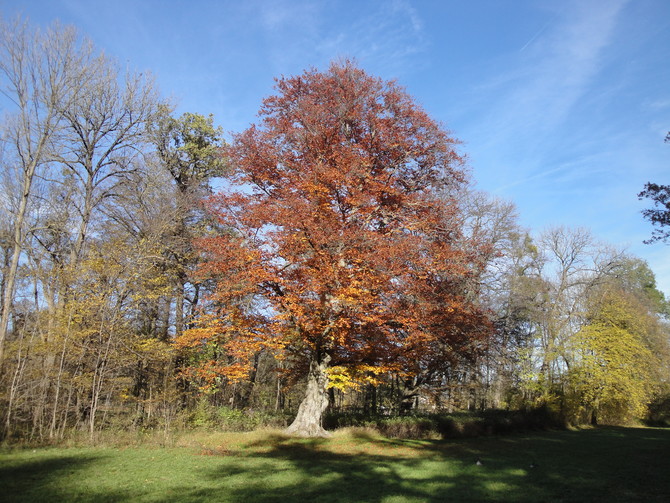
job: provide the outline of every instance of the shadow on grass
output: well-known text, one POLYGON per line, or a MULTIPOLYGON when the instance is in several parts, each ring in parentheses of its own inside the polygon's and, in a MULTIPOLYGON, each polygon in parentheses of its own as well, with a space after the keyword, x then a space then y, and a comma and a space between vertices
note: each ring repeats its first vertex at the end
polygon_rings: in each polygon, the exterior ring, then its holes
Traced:
POLYGON ((8 465, 0 457, 0 501, 7 502, 79 502, 83 503, 132 501, 132 495, 124 491, 96 491, 80 485, 82 470, 101 461, 103 457, 97 456, 67 456, 57 455, 51 456, 40 453, 39 457, 20 461, 8 465))
POLYGON ((15 502, 174 502, 185 503, 208 502, 369 502, 373 503, 467 501, 560 502, 666 502, 670 493, 670 430, 654 429, 601 428, 592 430, 548 432, 524 436, 490 437, 453 441, 426 441, 391 439, 376 436, 364 431, 352 431, 348 436, 329 439, 299 439, 273 433, 239 445, 236 449, 166 450, 157 468, 167 483, 152 492, 128 480, 134 473, 126 469, 129 490, 104 490, 92 480, 91 472, 112 480, 106 468, 112 456, 118 466, 128 467, 123 453, 104 452, 74 456, 65 451, 57 456, 46 450, 11 463, 0 456, 0 500, 15 502), (179 459, 175 465, 166 465, 168 457, 179 459))
POLYGON ((329 447, 328 441, 320 439, 291 439, 277 434, 247 446, 255 454, 238 457, 235 466, 222 465, 204 475, 214 483, 227 480, 225 492, 192 491, 183 501, 251 501, 263 503, 301 501, 337 502, 466 501, 572 502, 649 501, 666 502, 670 493, 670 431, 603 427, 597 430, 553 432, 537 435, 497 438, 493 437, 458 441, 409 441, 381 438, 357 431, 353 436, 367 449, 338 452, 329 447), (232 478, 245 471, 245 464, 254 477, 238 484, 232 478), (405 448, 412 451, 411 455, 402 456, 405 448))

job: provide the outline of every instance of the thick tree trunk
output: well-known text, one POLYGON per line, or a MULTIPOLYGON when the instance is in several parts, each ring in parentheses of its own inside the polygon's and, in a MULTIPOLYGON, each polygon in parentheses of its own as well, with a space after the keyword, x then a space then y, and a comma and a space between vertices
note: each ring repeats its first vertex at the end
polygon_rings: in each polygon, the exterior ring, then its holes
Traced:
POLYGON ((327 373, 328 365, 331 359, 328 354, 321 358, 315 358, 311 361, 308 376, 306 395, 299 407, 296 418, 286 431, 290 434, 307 437, 323 437, 330 435, 322 426, 322 419, 323 415, 329 404, 327 388, 328 380, 327 373))
POLYGON ((399 411, 401 415, 406 415, 411 413, 416 408, 417 402, 417 398, 420 393, 421 378, 417 377, 405 379, 404 388, 401 393, 399 405, 399 411))

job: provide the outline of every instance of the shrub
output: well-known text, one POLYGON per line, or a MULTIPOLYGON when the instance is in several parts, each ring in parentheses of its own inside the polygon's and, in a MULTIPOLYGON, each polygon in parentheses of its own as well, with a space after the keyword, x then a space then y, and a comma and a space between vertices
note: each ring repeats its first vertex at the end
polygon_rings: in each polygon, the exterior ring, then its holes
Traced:
POLYGON ((646 422, 649 426, 666 427, 670 427, 670 394, 666 394, 658 397, 650 404, 648 410, 649 410, 646 422))
POLYGON ((407 416, 384 416, 366 415, 359 413, 335 413, 327 414, 323 425, 328 429, 355 427, 356 428, 370 428, 389 438, 423 439, 432 438, 461 438, 497 434, 503 434, 533 430, 565 427, 558 417, 545 407, 524 411, 489 410, 478 412, 469 412, 422 414, 421 413, 407 416))

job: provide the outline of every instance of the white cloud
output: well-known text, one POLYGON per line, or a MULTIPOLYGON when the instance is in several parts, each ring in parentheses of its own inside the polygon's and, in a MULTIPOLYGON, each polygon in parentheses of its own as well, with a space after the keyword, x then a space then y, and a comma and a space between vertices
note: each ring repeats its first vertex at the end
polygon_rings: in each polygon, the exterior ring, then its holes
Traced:
POLYGON ((664 110, 668 108, 670 108, 670 98, 668 99, 656 100, 651 102, 645 105, 650 109, 655 110, 664 110))
MULTIPOLYGON (((517 64, 513 69, 496 77, 497 89, 488 87, 486 94, 496 97, 489 115, 479 127, 488 133, 486 139, 476 147, 480 150, 494 152, 498 158, 509 157, 515 159, 515 169, 521 176, 519 180, 543 175, 535 171, 536 166, 541 165, 545 143, 554 141, 552 135, 572 113, 577 102, 588 92, 602 66, 603 56, 613 37, 618 19, 626 0, 600 2, 574 1, 556 14, 558 20, 535 34, 521 49, 517 64)), ((548 171, 556 171, 555 166, 548 171)))
POLYGON ((321 60, 331 60, 340 57, 353 57, 375 73, 397 76, 406 72, 417 63, 417 56, 425 51, 428 45, 422 21, 418 13, 406 0, 396 0, 372 5, 372 9, 366 4, 367 11, 361 6, 352 7, 348 15, 340 16, 340 23, 336 26, 324 22, 324 28, 320 33, 315 50, 321 60))
POLYGON ((283 37, 288 31, 294 36, 312 32, 316 28, 317 20, 320 10, 317 2, 313 2, 294 0, 275 0, 271 1, 263 1, 259 3, 259 7, 260 21, 263 27, 270 32, 278 34, 283 37))
POLYGON ((561 121, 586 89, 600 68, 600 56, 610 40, 620 11, 624 2, 609 1, 597 6, 592 2, 581 2, 573 4, 574 8, 568 11, 562 23, 539 44, 532 59, 526 62, 536 68, 531 79, 518 88, 510 99, 516 118, 521 111, 524 123, 533 128, 538 125, 551 126, 561 121))

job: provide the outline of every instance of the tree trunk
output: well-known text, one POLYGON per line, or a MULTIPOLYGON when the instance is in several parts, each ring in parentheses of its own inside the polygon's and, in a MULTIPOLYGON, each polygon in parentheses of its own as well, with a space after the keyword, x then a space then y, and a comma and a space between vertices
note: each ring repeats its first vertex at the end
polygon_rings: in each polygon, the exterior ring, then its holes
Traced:
POLYGON ((330 435, 322 426, 322 420, 323 414, 327 408, 329 403, 327 390, 328 379, 327 374, 328 365, 331 359, 328 354, 321 358, 316 357, 311 361, 308 376, 306 395, 299 407, 297 415, 292 424, 287 428, 286 432, 290 434, 307 437, 325 437, 330 435))
POLYGON ((416 408, 417 398, 420 393, 421 380, 417 377, 405 379, 404 388, 401 393, 399 405, 399 409, 400 415, 406 415, 411 413, 416 408))
POLYGON ((175 290, 175 337, 179 338, 182 334, 184 329, 184 314, 185 292, 186 275, 183 271, 179 273, 175 290))
POLYGON ((18 211, 14 224, 14 233, 12 247, 12 257, 9 266, 3 278, 4 287, 2 311, 0 315, 0 366, 3 360, 4 343, 7 336, 9 325, 9 319, 12 313, 13 300, 14 296, 14 288, 17 276, 20 258, 23 248, 25 234, 24 227, 28 202, 31 192, 31 188, 37 165, 37 162, 31 162, 24 174, 23 189, 18 211))

